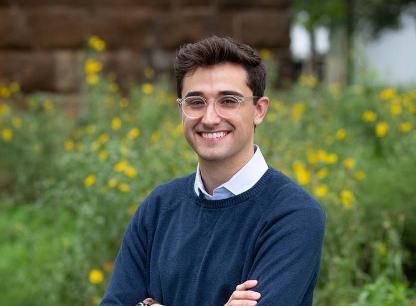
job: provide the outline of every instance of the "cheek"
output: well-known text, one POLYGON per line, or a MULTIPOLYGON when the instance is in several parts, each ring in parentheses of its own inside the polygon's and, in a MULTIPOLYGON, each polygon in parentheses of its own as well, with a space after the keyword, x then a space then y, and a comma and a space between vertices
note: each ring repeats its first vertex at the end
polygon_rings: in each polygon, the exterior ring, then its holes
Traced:
POLYGON ((193 133, 193 129, 196 123, 192 120, 186 119, 188 118, 183 117, 182 120, 182 122, 184 130, 184 135, 187 136, 191 135, 193 133))

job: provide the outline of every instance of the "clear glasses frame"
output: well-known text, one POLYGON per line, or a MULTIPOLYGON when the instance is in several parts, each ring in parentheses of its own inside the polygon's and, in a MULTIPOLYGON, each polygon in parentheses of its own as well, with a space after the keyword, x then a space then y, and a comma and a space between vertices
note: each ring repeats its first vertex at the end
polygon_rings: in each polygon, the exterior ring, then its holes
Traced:
MULTIPOLYGON (((242 103, 250 99, 257 99, 260 97, 254 96, 225 95, 214 98, 214 106, 215 110, 219 116, 226 118, 231 117, 237 113, 242 103)), ((178 104, 185 116, 191 119, 197 119, 203 117, 207 110, 208 105, 208 101, 205 97, 201 96, 187 96, 189 97, 179 98, 176 100, 178 104)))

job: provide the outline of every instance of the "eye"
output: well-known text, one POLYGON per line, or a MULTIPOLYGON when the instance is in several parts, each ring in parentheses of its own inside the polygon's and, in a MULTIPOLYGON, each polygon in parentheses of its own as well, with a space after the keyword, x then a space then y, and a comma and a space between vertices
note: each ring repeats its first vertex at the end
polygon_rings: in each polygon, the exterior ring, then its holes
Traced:
POLYGON ((191 107, 204 107, 205 105, 205 100, 201 97, 187 97, 184 101, 185 105, 191 107))
POLYGON ((239 104, 240 102, 238 98, 234 96, 224 96, 219 99, 219 103, 223 106, 235 106, 239 104))

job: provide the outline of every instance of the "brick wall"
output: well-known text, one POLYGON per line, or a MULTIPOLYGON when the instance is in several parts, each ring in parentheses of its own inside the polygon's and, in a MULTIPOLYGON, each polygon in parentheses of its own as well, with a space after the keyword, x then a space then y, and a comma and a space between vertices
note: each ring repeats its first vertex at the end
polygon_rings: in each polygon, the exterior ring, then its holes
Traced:
POLYGON ((82 61, 85 55, 84 49, 89 36, 94 34, 104 39, 108 47, 103 58, 106 70, 115 72, 121 83, 130 80, 140 80, 145 67, 153 66, 156 72, 170 71, 175 50, 181 44, 198 40, 209 35, 229 36, 258 48, 269 48, 279 62, 281 75, 290 76, 289 35, 290 17, 289 8, 290 0, 152 0, 0 0, 0 82, 17 81, 25 92, 38 90, 62 93, 73 93, 79 90, 82 80, 82 61))

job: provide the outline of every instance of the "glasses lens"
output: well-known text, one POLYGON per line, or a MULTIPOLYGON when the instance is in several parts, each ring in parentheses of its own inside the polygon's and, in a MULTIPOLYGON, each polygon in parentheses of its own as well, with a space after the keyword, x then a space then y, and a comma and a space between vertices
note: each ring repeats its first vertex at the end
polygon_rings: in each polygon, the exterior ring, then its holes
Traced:
POLYGON ((223 96, 218 99, 217 104, 217 112, 223 116, 231 116, 235 114, 238 110, 240 106, 241 102, 239 98, 235 96, 223 96))
POLYGON ((185 114, 190 117, 199 117, 203 116, 204 113, 206 108, 206 104, 205 100, 201 97, 194 96, 196 97, 189 97, 185 98, 182 105, 182 109, 185 114))

